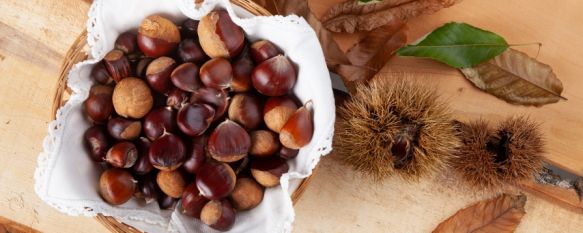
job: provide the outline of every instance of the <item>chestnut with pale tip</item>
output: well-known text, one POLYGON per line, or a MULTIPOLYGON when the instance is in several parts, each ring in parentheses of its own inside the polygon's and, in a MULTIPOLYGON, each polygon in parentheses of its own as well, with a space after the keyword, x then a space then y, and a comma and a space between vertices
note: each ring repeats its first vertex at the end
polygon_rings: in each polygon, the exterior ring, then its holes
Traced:
POLYGON ((131 67, 129 61, 125 55, 123 51, 115 49, 106 54, 103 60, 106 68, 111 76, 115 82, 119 82, 124 78, 131 76, 131 67))
POLYGON ((295 84, 297 77, 296 71, 293 65, 289 59, 282 55, 277 55, 261 63, 253 70, 251 78, 253 85, 258 92, 267 96, 281 96, 290 93, 295 84))
POLYGON ((106 155, 110 144, 110 140, 106 129, 102 126, 98 125, 94 125, 86 130, 84 134, 84 138, 85 146, 89 152, 90 157, 93 161, 100 162, 104 161, 106 155))
POLYGON ((236 182, 237 178, 235 173, 231 167, 225 163, 218 162, 214 161, 209 161, 202 166, 197 174, 196 179, 196 184, 202 195, 207 198, 213 200, 217 200, 228 196, 232 192, 235 187, 236 182))
POLYGON ((272 187, 276 186, 280 184, 280 179, 283 174, 288 172, 289 166, 286 161, 287 160, 274 156, 262 158, 255 159, 251 161, 251 171, 252 175, 258 183, 265 187, 272 187))
POLYGON ((226 10, 215 10, 203 17, 201 19, 198 26, 198 33, 200 44, 206 54, 212 58, 221 57, 228 58, 237 56, 243 48, 244 44, 244 34, 241 28, 235 24, 234 24, 226 10))
POLYGON ((288 96, 281 96, 277 97, 269 97, 266 102, 263 109, 263 119, 267 127, 271 130, 275 132, 279 133, 285 124, 296 111, 298 107, 294 100, 288 96))
POLYGON ((261 41, 254 42, 251 46, 250 52, 251 56, 255 62, 255 63, 259 64, 266 60, 276 56, 280 54, 279 50, 272 42, 265 40, 259 40, 261 41))
POLYGON ((227 200, 223 199, 224 200, 213 200, 207 203, 203 208, 201 212, 201 221, 212 228, 216 230, 223 231, 227 231, 231 229, 235 223, 236 215, 231 203, 227 200))
POLYGON ((151 62, 148 66, 146 72, 146 79, 150 87, 155 91, 159 93, 167 93, 173 86, 171 79, 171 75, 176 65, 175 60, 169 57, 159 57, 151 62))
POLYGON ((262 106, 261 101, 258 96, 250 93, 240 93, 235 95, 232 99, 229 107, 228 112, 229 119, 234 121, 238 123, 247 129, 252 130, 258 127, 262 122, 262 106))
POLYGON ((175 133, 179 130, 176 121, 176 111, 168 107, 158 107, 153 110, 146 115, 143 121, 143 127, 144 135, 151 140, 156 140, 165 133, 163 132, 175 133))
POLYGON ((136 182, 128 171, 118 168, 110 168, 102 173, 99 180, 99 193, 102 198, 108 203, 112 205, 120 205, 128 201, 132 197, 135 192, 136 188, 136 182))
POLYGON ((203 208, 210 200, 206 198, 201 194, 197 187, 195 181, 187 186, 183 193, 181 201, 182 213, 189 216, 199 219, 203 208))
POLYGON ((198 76, 199 72, 199 67, 193 63, 188 62, 180 65, 173 70, 170 76, 171 80, 175 87, 188 92, 192 92, 202 86, 198 76))
POLYGON ((151 109, 153 105, 153 98, 150 89, 146 83, 140 79, 131 77, 120 80, 115 87, 113 93, 112 100, 114 108, 117 114, 123 117, 136 119, 144 117, 151 109))
POLYGON ((183 164, 186 157, 186 149, 184 144, 182 140, 178 136, 168 133, 166 133, 151 143, 148 154, 151 164, 156 168, 160 170, 169 171, 175 170, 183 164))
POLYGON ((232 193, 231 194, 230 199, 232 202, 235 209, 240 211, 249 210, 254 208, 262 202, 264 194, 264 188, 252 178, 239 178, 232 193))
POLYGON ((106 154, 105 161, 115 167, 122 168, 129 168, 133 166, 137 160, 138 156, 138 152, 134 144, 130 142, 124 141, 125 142, 120 142, 111 147, 106 154))
POLYGON ((205 86, 219 90, 225 89, 229 87, 231 83, 232 79, 232 66, 228 60, 219 56, 218 58, 214 58, 204 63, 200 69, 200 79, 205 86))
POLYGON ((114 138, 118 140, 133 140, 139 137, 140 133, 141 133, 142 125, 140 121, 132 120, 121 117, 116 117, 109 120, 107 124, 108 131, 110 135, 114 138))
POLYGON ((280 146, 279 138, 277 134, 268 130, 258 130, 250 132, 251 142, 251 146, 249 152, 251 155, 259 157, 266 157, 270 156, 274 154, 279 150, 280 146))
POLYGON ((304 146, 308 144, 311 140, 313 133, 313 124, 312 120, 311 107, 312 103, 310 100, 307 104, 297 110, 289 119, 281 130, 279 136, 280 141, 282 145, 291 149, 299 149, 304 146))
POLYGON ((251 145, 251 140, 249 135, 245 129, 236 123, 230 120, 226 120, 218 125, 211 134, 208 140, 207 146, 207 150, 214 160, 225 162, 234 162, 244 158, 247 154, 251 145))
POLYGON ((159 15, 151 15, 144 19, 141 23, 138 30, 137 43, 140 49, 146 56, 153 57, 159 57, 167 55, 175 50, 181 40, 180 32, 175 24, 170 20, 159 15))
POLYGON ((112 114, 114 110, 114 106, 112 100, 112 96, 113 90, 111 87, 103 85, 94 85, 90 90, 89 96, 84 102, 84 108, 85 112, 89 118, 95 122, 103 122, 107 121, 112 114))
POLYGON ((182 197, 182 195, 186 186, 184 178, 180 171, 176 170, 170 171, 165 171, 163 170, 158 172, 156 179, 156 181, 161 190, 167 195, 173 198, 178 198, 182 197))
POLYGON ((208 128, 212 122, 215 114, 215 110, 211 106, 204 104, 199 104, 195 103, 193 104, 187 104, 182 107, 178 112, 176 121, 181 132, 187 135, 192 136, 198 136, 203 134, 208 128))
POLYGON ((219 90, 211 88, 205 87, 194 91, 190 97, 190 103, 198 103, 207 104, 211 106, 215 109, 215 115, 213 120, 215 121, 221 118, 225 113, 229 107, 228 94, 225 90, 219 90))

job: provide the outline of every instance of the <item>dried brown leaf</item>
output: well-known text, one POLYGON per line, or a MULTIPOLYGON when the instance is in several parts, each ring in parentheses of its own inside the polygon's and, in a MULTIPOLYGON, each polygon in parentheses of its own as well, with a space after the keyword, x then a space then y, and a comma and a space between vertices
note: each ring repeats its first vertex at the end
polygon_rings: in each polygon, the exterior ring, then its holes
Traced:
MULTIPOLYGON (((358 66, 364 66, 377 55, 380 54, 385 55, 383 60, 385 64, 389 57, 391 57, 397 49, 405 45, 407 37, 406 36, 406 31, 405 22, 401 21, 395 21, 375 29, 370 32, 360 41, 347 51, 346 55, 352 64, 358 66)), ((378 70, 380 67, 373 67, 378 70)))
POLYGON ((478 65, 474 67, 461 69, 466 78, 479 88, 501 99, 513 104, 541 106, 545 104, 554 103, 566 98, 561 96, 563 89, 562 83, 556 76, 549 65, 540 62, 519 51, 512 49, 508 49, 503 53, 487 62, 478 65))
POLYGON ((395 21, 406 21, 410 18, 425 14, 430 14, 453 5, 462 0, 389 0, 368 4, 358 4, 358 0, 349 0, 341 4, 341 6, 332 7, 323 18, 323 25, 329 30, 335 32, 342 32, 353 33, 357 31, 369 31, 395 21))
POLYGON ((504 194, 492 200, 481 201, 471 206, 461 210, 443 222, 439 224, 433 232, 437 233, 448 232, 446 233, 487 232, 514 232, 525 213, 524 207, 527 199, 525 195, 516 195, 504 194))

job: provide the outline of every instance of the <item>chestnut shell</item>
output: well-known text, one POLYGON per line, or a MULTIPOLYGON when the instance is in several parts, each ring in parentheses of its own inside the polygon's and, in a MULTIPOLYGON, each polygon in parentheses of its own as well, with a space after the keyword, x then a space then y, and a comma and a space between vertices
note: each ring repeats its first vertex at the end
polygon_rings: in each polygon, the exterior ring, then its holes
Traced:
POLYGON ((151 163, 154 167, 159 169, 168 171, 176 169, 183 164, 186 156, 186 149, 184 144, 181 139, 177 136, 172 134, 165 134, 151 143, 149 150, 149 158, 151 163))

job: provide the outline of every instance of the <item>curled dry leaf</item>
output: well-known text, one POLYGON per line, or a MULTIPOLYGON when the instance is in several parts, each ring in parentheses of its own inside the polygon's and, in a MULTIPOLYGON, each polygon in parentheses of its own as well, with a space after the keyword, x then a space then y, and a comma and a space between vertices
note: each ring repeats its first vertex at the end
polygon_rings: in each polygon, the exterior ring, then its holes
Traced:
POLYGON ((425 14, 430 14, 453 5, 462 0, 386 0, 379 2, 375 2, 363 4, 356 0, 349 0, 333 7, 326 13, 322 19, 323 25, 329 30, 335 32, 344 32, 353 33, 357 31, 369 31, 395 21, 406 21, 410 18, 425 14))
POLYGON ((491 94, 512 104, 540 106, 546 104, 558 102, 561 98, 567 100, 561 96, 563 89, 562 83, 556 76, 549 65, 540 62, 519 51, 512 49, 508 49, 503 53, 491 60, 470 68, 466 68, 460 69, 466 78, 479 88, 491 94))
POLYGON ((482 232, 513 232, 519 224, 525 213, 524 207, 527 199, 525 195, 516 195, 504 194, 492 200, 481 201, 471 206, 461 210, 440 224, 434 229, 433 233, 451 233, 482 232))

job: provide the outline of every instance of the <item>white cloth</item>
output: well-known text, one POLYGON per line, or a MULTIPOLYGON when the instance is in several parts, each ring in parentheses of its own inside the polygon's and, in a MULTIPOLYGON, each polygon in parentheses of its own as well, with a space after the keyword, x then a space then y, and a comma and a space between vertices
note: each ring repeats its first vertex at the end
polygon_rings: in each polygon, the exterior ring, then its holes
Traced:
POLYGON ((75 65, 69 74, 68 85, 73 91, 71 98, 57 113, 57 119, 50 123, 47 136, 44 141, 43 152, 39 155, 35 178, 35 191, 42 200, 64 213, 72 215, 94 216, 99 213, 117 218, 139 229, 151 232, 216 232, 197 221, 187 217, 174 210, 160 210, 155 202, 148 205, 134 199, 120 206, 107 205, 98 195, 99 167, 89 157, 83 146, 83 133, 90 125, 83 114, 82 105, 92 84, 89 75, 92 66, 113 48, 114 41, 120 33, 137 28, 142 19, 151 14, 163 14, 179 22, 187 17, 198 19, 213 9, 222 8, 227 10, 235 23, 242 27, 250 40, 267 39, 279 46, 298 67, 298 79, 293 91, 302 102, 313 101, 315 131, 311 143, 302 149, 296 159, 289 161, 290 171, 282 176, 280 186, 266 190, 263 202, 252 210, 238 213, 236 222, 231 232, 291 232, 294 213, 290 196, 303 178, 309 176, 321 157, 331 151, 331 145, 335 115, 334 99, 329 75, 320 45, 314 32, 302 17, 292 16, 255 17, 240 7, 232 5, 226 0, 206 0, 200 8, 196 8, 193 0, 142 1, 138 0, 95 0, 90 10, 87 24, 88 42, 91 48, 90 58, 75 65))

